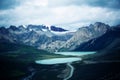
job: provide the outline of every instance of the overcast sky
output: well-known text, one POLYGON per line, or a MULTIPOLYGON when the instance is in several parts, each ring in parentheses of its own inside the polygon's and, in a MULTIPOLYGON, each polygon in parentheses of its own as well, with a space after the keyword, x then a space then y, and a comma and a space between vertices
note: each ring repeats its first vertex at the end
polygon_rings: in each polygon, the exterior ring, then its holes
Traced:
POLYGON ((71 26, 75 27, 80 26, 88 25, 88 24, 96 22, 103 22, 111 25, 115 25, 120 23, 120 0, 0 0, 0 25, 6 25, 4 26, 12 25, 16 25, 16 26, 20 25, 37 24, 53 25, 62 26, 66 26, 66 28, 71 28, 71 26))

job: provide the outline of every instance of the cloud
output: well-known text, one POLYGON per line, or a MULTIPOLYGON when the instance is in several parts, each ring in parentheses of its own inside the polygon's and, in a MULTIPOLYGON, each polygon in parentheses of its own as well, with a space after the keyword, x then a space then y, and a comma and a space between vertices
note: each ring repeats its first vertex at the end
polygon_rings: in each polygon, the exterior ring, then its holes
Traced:
MULTIPOLYGON (((22 2, 11 2, 10 1, 9 6, 5 7, 8 3, 10 0, 4 0, 5 1, 9 1, 6 3, 4 3, 4 7, 0 10, 0 25, 23 25, 34 24, 38 24, 53 25, 62 26, 65 28, 71 28, 71 26, 74 26, 76 28, 81 27, 79 26, 87 25, 91 23, 98 22, 96 21, 104 22, 111 25, 114 25, 119 23, 120 19, 119 15, 120 13, 119 7, 115 7, 118 3, 120 1, 116 0, 109 0, 109 2, 106 2, 106 0, 86 0, 49 0, 20 0, 22 2)), ((11 0, 12 1, 19 1, 17 0, 11 0)), ((3 7, 3 2, 2 5, 3 7)))
POLYGON ((99 22, 103 22, 107 24, 113 25, 120 24, 119 21, 120 21, 120 17, 118 17, 120 13, 120 10, 116 10, 115 12, 115 10, 111 10, 106 8, 97 7, 83 6, 77 7, 79 6, 72 6, 70 7, 71 6, 64 8, 66 7, 64 7, 60 9, 56 8, 56 9, 58 12, 58 14, 61 10, 62 12, 61 16, 59 14, 58 17, 61 17, 64 22, 61 22, 64 24, 57 24, 63 26, 70 28, 72 27, 73 29, 73 26, 77 28, 79 27, 88 25, 92 23, 99 22), (63 15, 63 19, 62 17, 63 15))
POLYGON ((106 0, 74 0, 74 3, 78 4, 76 5, 85 4, 91 6, 99 7, 103 7, 116 9, 120 9, 120 0, 108 0, 110 1, 106 0))
POLYGON ((5 10, 14 8, 19 5, 20 5, 21 1, 19 0, 0 0, 0 10, 5 10))
POLYGON ((55 0, 49 0, 50 4, 49 5, 54 7, 57 6, 62 6, 75 5, 79 6, 84 5, 92 6, 97 7, 111 8, 114 9, 120 9, 120 0, 108 0, 110 1, 106 0, 57 0, 59 1, 55 0), (54 5, 54 3, 55 3, 55 4, 54 5))
POLYGON ((0 0, 0 10, 7 9, 9 9, 14 8, 22 4, 26 3, 30 5, 30 4, 38 6, 42 5, 40 6, 44 6, 48 5, 50 7, 65 6, 75 5, 79 6, 84 5, 98 7, 103 7, 116 9, 120 9, 120 0, 108 0, 110 1, 106 0, 0 0))

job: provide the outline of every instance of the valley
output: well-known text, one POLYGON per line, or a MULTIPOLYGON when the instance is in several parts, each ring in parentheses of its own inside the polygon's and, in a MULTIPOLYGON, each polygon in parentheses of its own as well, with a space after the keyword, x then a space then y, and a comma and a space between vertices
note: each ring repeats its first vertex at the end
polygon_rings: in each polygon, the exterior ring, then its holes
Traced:
POLYGON ((106 80, 113 80, 111 79, 120 80, 119 76, 120 72, 119 69, 120 65, 120 37, 119 32, 120 34, 120 29, 119 25, 117 26, 112 27, 106 24, 99 22, 95 23, 85 27, 79 28, 77 31, 73 32, 70 31, 65 29, 53 26, 49 27, 42 25, 29 25, 26 27, 21 26, 17 27, 15 26, 11 26, 8 28, 0 27, 0 76, 0 80, 106 80))
POLYGON ((120 80, 120 0, 0 0, 0 80, 120 80))

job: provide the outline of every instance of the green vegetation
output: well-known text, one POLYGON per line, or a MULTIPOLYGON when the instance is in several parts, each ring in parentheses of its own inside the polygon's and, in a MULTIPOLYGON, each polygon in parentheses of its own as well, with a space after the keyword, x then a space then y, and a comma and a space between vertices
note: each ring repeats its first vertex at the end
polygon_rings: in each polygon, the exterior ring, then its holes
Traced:
POLYGON ((22 78, 20 77, 26 76, 28 73, 28 67, 33 65, 35 64, 35 60, 46 59, 51 58, 66 57, 68 56, 59 55, 51 53, 48 52, 43 50, 39 50, 33 47, 25 45, 12 43, 2 42, 0 42, 0 65, 1 63, 0 70, 0 80, 18 80, 22 78))
POLYGON ((39 50, 33 47, 25 45, 12 43, 8 43, 4 42, 5 43, 0 43, 0 50, 1 54, 0 52, 0 57, 10 60, 14 61, 27 62, 31 63, 35 61, 36 60, 45 59, 59 57, 67 57, 65 56, 53 54, 43 50, 39 50))

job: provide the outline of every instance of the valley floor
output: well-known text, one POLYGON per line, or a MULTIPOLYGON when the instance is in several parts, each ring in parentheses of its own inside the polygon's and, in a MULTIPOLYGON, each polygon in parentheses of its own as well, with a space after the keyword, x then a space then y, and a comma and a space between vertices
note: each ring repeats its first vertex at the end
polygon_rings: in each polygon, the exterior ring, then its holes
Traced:
POLYGON ((65 64, 46 65, 34 64, 25 65, 21 63, 21 64, 14 63, 8 62, 4 62, 3 66, 0 66, 0 69, 1 67, 2 71, 6 71, 10 73, 6 74, 5 72, 3 73, 0 72, 0 79, 3 80, 3 79, 6 80, 64 80, 62 79, 67 80, 120 80, 120 69, 119 71, 120 66, 120 62, 119 60, 113 61, 90 61, 84 60, 86 61, 78 61, 71 64, 69 62, 67 65, 65 64), (8 74, 14 76, 16 75, 11 73, 13 73, 13 72, 17 74, 18 74, 18 76, 13 78, 10 78, 10 76, 8 76, 8 74), (18 70, 16 71, 13 70, 18 70), (9 63, 9 67, 8 65, 9 63), (6 77, 7 76, 9 77, 6 77))

